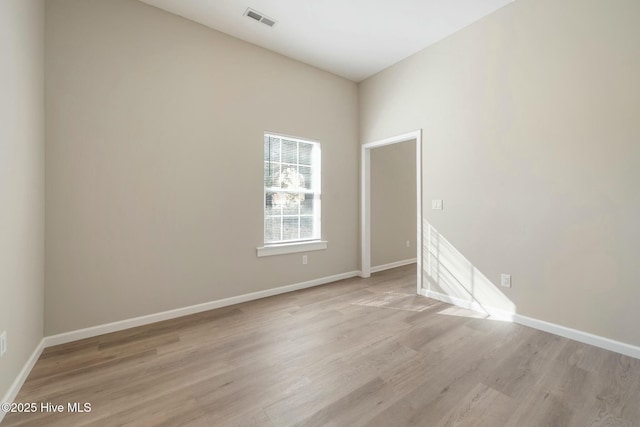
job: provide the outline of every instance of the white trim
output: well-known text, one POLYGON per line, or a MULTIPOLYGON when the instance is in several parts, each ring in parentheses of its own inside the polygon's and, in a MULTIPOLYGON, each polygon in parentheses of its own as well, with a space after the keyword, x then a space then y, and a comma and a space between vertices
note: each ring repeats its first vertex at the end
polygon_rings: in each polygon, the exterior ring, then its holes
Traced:
MULTIPOLYGON (((44 338, 42 339, 29 358, 18 375, 15 379, 2 399, 0 403, 13 403, 17 395, 40 356, 46 346, 44 338)), ((6 412, 0 410, 0 424, 6 414, 6 412)))
POLYGON ((421 129, 409 132, 399 135, 390 137, 372 142, 367 143, 362 145, 363 148, 371 149, 372 148, 378 148, 383 146, 390 145, 402 142, 411 141, 409 140, 417 139, 421 137, 421 129))
POLYGON ((361 230, 361 272, 360 277, 365 278, 369 278, 371 274, 370 233, 370 150, 363 146, 361 150, 361 210, 360 208, 361 218, 360 222, 361 230))
POLYGON ((68 332, 44 338, 45 347, 49 347, 113 332, 184 316, 263 298, 329 283, 358 276, 359 271, 352 271, 299 283, 236 296, 223 299, 176 309, 105 324, 68 332))
POLYGON ((327 249, 328 241, 319 241, 298 242, 281 244, 259 247, 256 248, 257 252, 257 257, 261 257, 285 254, 322 250, 327 249))
POLYGON ((490 307, 483 307, 476 302, 455 297, 425 289, 421 289, 420 294, 434 299, 472 310, 487 313, 493 319, 511 321, 518 324, 529 327, 597 347, 638 359, 640 359, 640 347, 579 330, 518 314, 490 307))
POLYGON ((263 135, 270 135, 270 136, 283 139, 294 140, 298 142, 309 143, 309 142, 313 143, 320 144, 320 141, 318 140, 308 138, 304 138, 296 136, 289 135, 277 132, 274 132, 266 130, 263 133, 263 135))
POLYGON ((417 259, 417 274, 416 278, 417 293, 422 287, 422 277, 423 273, 422 269, 423 259, 423 213, 422 190, 422 130, 420 129, 414 132, 416 135, 416 209, 417 207, 416 218, 417 223, 416 228, 417 234, 416 239, 417 259))
POLYGON ((533 318, 517 314, 513 314, 513 322, 526 326, 554 334, 577 341, 629 356, 640 360, 640 347, 582 331, 533 318))
POLYGON ((416 263, 417 259, 413 258, 414 259, 408 259, 381 265, 371 267, 370 272, 374 273, 386 270, 403 266, 411 264, 416 263))
POLYGON ((371 264, 371 216, 370 212, 371 206, 371 189, 370 185, 371 165, 371 159, 370 155, 371 149, 393 144, 415 140, 416 144, 416 218, 417 222, 416 233, 416 256, 417 282, 416 292, 419 293, 422 288, 422 260, 423 256, 422 239, 422 220, 423 216, 422 205, 422 129, 372 142, 361 145, 361 268, 361 277, 365 278, 369 277, 372 271, 371 264))

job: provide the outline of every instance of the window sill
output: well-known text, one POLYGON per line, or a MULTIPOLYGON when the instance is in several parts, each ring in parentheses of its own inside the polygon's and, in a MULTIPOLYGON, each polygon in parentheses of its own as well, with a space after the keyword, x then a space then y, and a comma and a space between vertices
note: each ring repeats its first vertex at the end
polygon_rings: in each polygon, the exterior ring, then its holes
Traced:
POLYGON ((298 242, 257 247, 257 257, 261 257, 294 253, 321 250, 327 249, 328 241, 319 240, 315 241, 303 242, 298 242))

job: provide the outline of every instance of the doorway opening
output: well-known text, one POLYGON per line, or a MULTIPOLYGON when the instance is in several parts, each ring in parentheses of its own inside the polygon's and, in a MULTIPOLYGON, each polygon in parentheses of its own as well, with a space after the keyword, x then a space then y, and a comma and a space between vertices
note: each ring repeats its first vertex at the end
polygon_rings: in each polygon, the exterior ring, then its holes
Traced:
POLYGON ((411 141, 415 141, 415 150, 416 186, 415 190, 416 204, 416 262, 417 266, 416 290, 419 294, 422 287, 422 262, 423 258, 422 237, 422 197, 421 184, 422 180, 421 163, 422 130, 417 130, 408 133, 364 144, 361 148, 361 272, 360 276, 364 278, 370 277, 371 273, 371 155, 372 149, 394 144, 411 141))

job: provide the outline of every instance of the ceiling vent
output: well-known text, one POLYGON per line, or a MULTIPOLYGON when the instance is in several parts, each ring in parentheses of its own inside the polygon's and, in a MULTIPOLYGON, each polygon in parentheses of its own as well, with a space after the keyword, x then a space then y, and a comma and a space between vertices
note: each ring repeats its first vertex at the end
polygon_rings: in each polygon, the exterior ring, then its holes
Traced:
POLYGON ((247 8, 244 14, 244 16, 246 16, 250 18, 260 22, 270 27, 272 27, 275 25, 276 21, 272 19, 267 17, 263 14, 250 8, 247 8))

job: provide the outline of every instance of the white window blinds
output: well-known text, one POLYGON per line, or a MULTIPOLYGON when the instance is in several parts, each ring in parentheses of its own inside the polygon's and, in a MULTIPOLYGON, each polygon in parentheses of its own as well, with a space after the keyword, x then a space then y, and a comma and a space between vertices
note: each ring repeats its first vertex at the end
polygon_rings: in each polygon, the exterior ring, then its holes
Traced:
POLYGON ((320 169, 320 144, 316 142, 273 134, 265 133, 264 140, 264 244, 273 244, 317 240, 321 238, 320 207, 321 184, 320 169))

